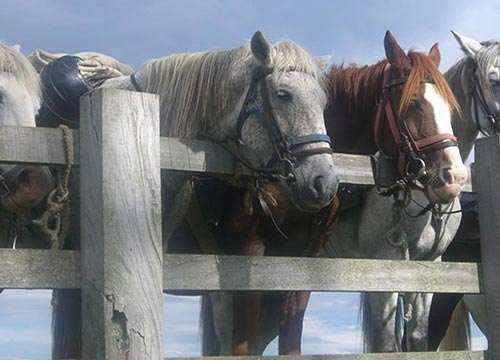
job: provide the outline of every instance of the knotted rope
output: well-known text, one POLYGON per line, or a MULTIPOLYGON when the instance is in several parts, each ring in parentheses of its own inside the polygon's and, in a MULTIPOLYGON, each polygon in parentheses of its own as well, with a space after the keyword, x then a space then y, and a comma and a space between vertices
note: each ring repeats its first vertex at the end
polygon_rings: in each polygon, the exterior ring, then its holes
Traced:
POLYGON ((63 169, 56 169, 57 179, 57 186, 50 193, 47 198, 47 209, 41 219, 41 224, 43 232, 51 241, 51 249, 62 249, 66 236, 67 238, 70 222, 70 199, 68 185, 71 169, 74 163, 73 139, 71 130, 65 125, 59 125, 60 130, 61 128, 66 160, 66 167, 63 169))

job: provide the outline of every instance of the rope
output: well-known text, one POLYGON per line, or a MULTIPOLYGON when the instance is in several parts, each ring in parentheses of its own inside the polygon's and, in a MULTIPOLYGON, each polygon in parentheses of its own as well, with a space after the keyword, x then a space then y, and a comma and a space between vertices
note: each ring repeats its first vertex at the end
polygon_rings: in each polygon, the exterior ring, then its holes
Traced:
POLYGON ((71 170, 74 160, 73 139, 71 130, 65 124, 58 127, 61 129, 66 158, 66 168, 56 170, 57 178, 57 185, 55 189, 51 191, 47 198, 47 209, 41 219, 41 224, 43 232, 51 241, 51 249, 62 249, 66 236, 67 238, 70 222, 70 201, 68 185, 71 170))

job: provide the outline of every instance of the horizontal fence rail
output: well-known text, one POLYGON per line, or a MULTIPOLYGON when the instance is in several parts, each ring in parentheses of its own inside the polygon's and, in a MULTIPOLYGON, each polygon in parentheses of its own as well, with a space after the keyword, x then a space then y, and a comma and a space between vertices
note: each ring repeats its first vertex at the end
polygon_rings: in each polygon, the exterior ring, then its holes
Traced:
MULTIPOLYGON (((483 360, 487 359, 485 352, 479 351, 446 351, 444 352, 424 352, 402 353, 356 354, 321 355, 309 355, 293 356, 289 355, 285 356, 267 356, 263 357, 257 356, 215 356, 208 358, 211 360, 483 360)), ((202 357, 192 357, 188 358, 165 358, 165 360, 202 360, 207 359, 202 357)))
MULTIPOLYGON (((482 292, 480 263, 456 263, 420 261, 407 261, 343 259, 228 256, 206 255, 176 255, 168 254, 163 256, 163 289, 169 291, 179 290, 183 291, 244 290, 285 291, 289 290, 322 291, 426 292, 465 293, 477 294, 482 292)), ((80 272, 80 251, 30 250, 14 250, 0 249, 0 288, 59 289, 76 289, 81 287, 80 272)))
MULTIPOLYGON (((49 165, 65 165, 65 157, 61 129, 10 127, 0 126, 0 163, 23 163, 49 165)), ((235 165, 233 156, 217 144, 207 140, 178 139, 162 137, 160 141, 160 165, 162 169, 167 170, 183 171, 187 172, 232 175, 235 171, 235 165)), ((374 185, 374 181, 369 157, 360 155, 334 154, 334 160, 342 183, 369 186, 374 185)), ((79 134, 78 130, 73 130, 75 164, 79 165, 79 134)), ((470 177, 464 188, 463 192, 473 192, 470 177)), ((248 170, 243 169, 242 174, 251 174, 248 170)))

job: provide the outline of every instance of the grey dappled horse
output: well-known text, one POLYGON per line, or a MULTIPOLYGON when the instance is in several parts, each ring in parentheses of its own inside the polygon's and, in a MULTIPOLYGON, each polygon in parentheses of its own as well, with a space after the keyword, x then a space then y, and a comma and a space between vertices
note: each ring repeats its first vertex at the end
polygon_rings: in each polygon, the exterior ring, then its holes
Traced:
MULTIPOLYGON (((453 129, 459 140, 459 146, 461 155, 464 160, 470 155, 475 140, 480 133, 486 136, 500 133, 500 42, 493 40, 480 42, 454 32, 452 32, 464 53, 463 57, 444 74, 448 81, 462 110, 461 114, 455 114, 452 121, 453 129)), ((441 342, 450 319, 454 305, 463 297, 458 294, 437 294, 433 300, 433 307, 429 327, 429 350, 436 350, 441 342)), ((463 299, 467 307, 476 322, 485 335, 487 335, 486 316, 484 305, 484 295, 464 295, 463 299)), ((455 253, 458 257, 454 261, 480 261, 478 255, 480 251, 479 242, 464 244, 464 252, 463 254, 458 240, 450 245, 450 251, 444 255, 447 260, 452 260, 455 253)), ((453 328, 459 333, 453 333, 454 339, 448 339, 463 348, 467 348, 471 341, 463 338, 465 336, 463 324, 455 324, 453 328)), ((466 315, 458 318, 467 319, 466 315)), ((463 306, 458 309, 463 312, 463 306)))

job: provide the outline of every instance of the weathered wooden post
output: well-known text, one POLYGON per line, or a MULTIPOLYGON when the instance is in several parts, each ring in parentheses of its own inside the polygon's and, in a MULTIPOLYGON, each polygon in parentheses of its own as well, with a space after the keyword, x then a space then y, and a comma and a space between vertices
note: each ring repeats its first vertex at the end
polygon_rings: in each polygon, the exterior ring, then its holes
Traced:
POLYGON ((499 274, 500 256, 500 144, 500 135, 476 140, 476 165, 475 184, 479 199, 481 244, 483 277, 483 283, 486 305, 488 333, 488 346, 487 359, 500 359, 500 278, 499 274))
POLYGON ((82 113, 80 134, 81 152, 81 251, 83 360, 119 359, 161 359, 163 354, 162 297, 161 197, 160 184, 159 111, 158 100, 155 95, 111 89, 100 89, 81 98, 82 113))

